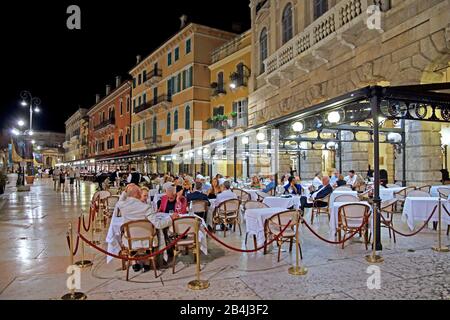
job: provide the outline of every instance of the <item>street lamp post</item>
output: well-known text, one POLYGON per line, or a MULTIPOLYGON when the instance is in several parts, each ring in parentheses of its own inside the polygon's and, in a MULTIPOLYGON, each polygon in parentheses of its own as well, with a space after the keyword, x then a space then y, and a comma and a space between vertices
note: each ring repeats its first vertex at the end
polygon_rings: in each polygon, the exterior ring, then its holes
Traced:
MULTIPOLYGON (((23 136, 31 136, 34 134, 33 129, 33 113, 39 113, 40 111, 41 99, 32 95, 30 91, 25 91, 20 92, 20 96, 22 100, 21 103, 22 106, 29 106, 29 130, 26 130, 23 132, 23 136)), ((28 171, 30 175, 34 175, 34 156, 28 171)), ((18 129, 13 129, 13 134, 17 135, 21 135, 22 133, 17 130, 18 129)), ((18 123, 19 127, 24 126, 24 121, 20 120, 18 123)), ((25 175, 25 171, 23 174, 25 175)))

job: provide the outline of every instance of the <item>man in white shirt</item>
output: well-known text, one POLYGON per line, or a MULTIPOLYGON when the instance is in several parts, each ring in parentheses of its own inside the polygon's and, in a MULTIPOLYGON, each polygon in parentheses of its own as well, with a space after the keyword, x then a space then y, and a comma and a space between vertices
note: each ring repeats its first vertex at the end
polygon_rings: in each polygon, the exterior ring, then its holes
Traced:
POLYGON ((321 174, 319 171, 315 176, 313 180, 312 185, 314 188, 314 190, 318 190, 318 188, 322 185, 322 181, 321 174))
POLYGON ((238 199, 237 195, 231 191, 231 184, 229 181, 225 181, 222 185, 222 192, 217 195, 216 202, 215 206, 217 207, 222 203, 225 201, 232 199, 238 199))
POLYGON ((347 184, 352 186, 353 188, 357 180, 357 177, 354 170, 351 170, 350 169, 349 174, 345 179, 345 180, 347 183, 347 184))

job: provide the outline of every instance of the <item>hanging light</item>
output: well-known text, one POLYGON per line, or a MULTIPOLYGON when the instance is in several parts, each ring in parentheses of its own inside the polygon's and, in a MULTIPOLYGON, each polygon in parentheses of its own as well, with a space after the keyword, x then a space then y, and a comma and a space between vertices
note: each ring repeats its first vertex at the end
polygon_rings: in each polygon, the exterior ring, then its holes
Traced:
POLYGON ((389 133, 387 137, 388 141, 396 143, 398 143, 402 141, 402 136, 398 133, 392 132, 390 133, 389 133))
POLYGON ((341 118, 341 116, 339 112, 335 111, 328 113, 328 122, 332 124, 335 124, 340 122, 341 118))
POLYGON ((200 149, 198 150, 197 151, 197 155, 200 156, 202 155, 202 150, 200 149))
POLYGON ((209 149, 208 148, 204 148, 203 150, 203 154, 208 154, 209 153, 209 149))
POLYGON ((245 136, 246 137, 243 137, 241 141, 243 143, 241 144, 247 145, 249 142, 249 138, 245 136))
POLYGON ((338 144, 335 142, 328 142, 326 146, 326 148, 331 150, 336 149, 338 148, 338 144))
POLYGON ((296 122, 292 125, 292 129, 295 131, 293 132, 302 132, 304 128, 304 126, 302 122, 296 122))
POLYGON ((256 137, 258 141, 262 141, 265 140, 266 136, 265 135, 263 132, 259 132, 261 133, 258 133, 256 137))

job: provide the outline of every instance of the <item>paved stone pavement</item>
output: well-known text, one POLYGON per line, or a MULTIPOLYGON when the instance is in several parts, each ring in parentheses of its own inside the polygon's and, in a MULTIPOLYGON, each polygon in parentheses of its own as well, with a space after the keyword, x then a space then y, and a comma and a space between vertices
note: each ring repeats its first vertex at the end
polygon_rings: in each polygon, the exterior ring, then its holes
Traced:
MULTIPOLYGON (((379 265, 381 274, 381 289, 368 289, 367 281, 371 274, 366 273, 369 265, 364 258, 368 253, 358 239, 350 242, 344 250, 337 246, 327 244, 314 237, 306 228, 302 228, 303 263, 310 270, 306 276, 292 276, 286 271, 295 260, 295 256, 283 251, 281 263, 277 263, 276 253, 239 254, 220 247, 212 239, 208 239, 209 255, 201 257, 202 265, 202 278, 210 280, 210 289, 198 292, 190 291, 186 284, 195 278, 195 267, 191 256, 181 257, 177 265, 177 272, 173 275, 171 270, 160 271, 160 276, 155 279, 153 273, 135 273, 131 270, 132 277, 128 283, 118 261, 108 264, 104 255, 86 249, 88 258, 94 260, 94 266, 82 272, 81 289, 91 299, 242 299, 405 299, 450 299, 450 253, 436 253, 430 249, 436 242, 436 232, 426 228, 420 235, 410 238, 398 237, 396 245, 390 240, 385 229, 383 233, 383 255, 385 262, 379 265)), ((88 210, 90 200, 95 190, 95 184, 83 183, 81 190, 62 193, 53 191, 50 180, 38 180, 28 193, 16 193, 12 184, 0 199, 0 299, 58 299, 67 292, 66 281, 68 276, 65 272, 69 262, 67 245, 65 239, 68 223, 75 222, 81 210, 88 210)), ((226 241, 235 246, 243 246, 243 238, 238 233, 227 236, 226 241)), ((328 220, 321 216, 315 228, 322 234, 328 234, 328 220)), ((400 229, 409 232, 400 217, 396 217, 396 226, 400 229)), ((445 243, 449 244, 449 238, 444 236, 445 243)))

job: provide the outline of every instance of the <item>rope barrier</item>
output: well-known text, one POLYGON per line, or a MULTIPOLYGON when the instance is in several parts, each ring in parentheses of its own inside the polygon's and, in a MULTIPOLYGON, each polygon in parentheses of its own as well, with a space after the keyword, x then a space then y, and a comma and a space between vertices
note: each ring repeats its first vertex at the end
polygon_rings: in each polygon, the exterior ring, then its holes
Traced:
POLYGON ((87 232, 90 230, 91 226, 91 224, 94 220, 97 212, 95 206, 93 208, 91 205, 89 213, 89 224, 87 228, 86 225, 84 215, 82 215, 82 219, 83 225, 84 230, 87 232))
POLYGON ((256 248, 252 250, 245 250, 237 248, 232 247, 219 239, 211 232, 206 228, 204 228, 204 229, 209 236, 222 245, 227 248, 234 251, 244 253, 251 253, 256 252, 263 249, 273 243, 273 242, 278 240, 291 224, 291 220, 286 226, 279 234, 275 236, 275 238, 270 241, 262 246, 258 248, 256 248))
POLYGON ((138 261, 147 260, 151 258, 160 254, 176 245, 178 242, 186 236, 190 229, 189 227, 188 229, 171 243, 162 249, 155 252, 149 255, 138 257, 127 257, 113 254, 96 245, 87 239, 80 233, 78 233, 78 237, 80 238, 86 243, 90 246, 99 251, 107 255, 117 259, 128 261, 138 261))
POLYGON ((321 240, 325 242, 330 244, 334 244, 339 245, 337 244, 342 244, 352 239, 355 235, 359 233, 367 222, 365 221, 363 221, 362 225, 353 233, 347 238, 345 238, 341 241, 333 241, 326 239, 320 235, 314 230, 312 228, 305 220, 302 216, 301 219, 309 230, 317 237, 321 240))
MULTIPOLYGON (((79 246, 79 236, 77 236, 76 244, 75 246, 75 250, 73 252, 73 256, 75 256, 77 254, 79 246)), ((71 242, 70 237, 68 234, 66 237, 69 250, 72 250, 72 246, 71 242)), ((78 226, 77 233, 80 233, 81 225, 81 219, 79 216, 78 221, 78 226)))
POLYGON ((450 214, 446 207, 444 205, 441 207, 443 207, 446 213, 450 216, 450 214))
POLYGON ((421 227, 416 231, 410 234, 405 234, 393 228, 390 224, 384 217, 381 213, 380 215, 385 224, 394 232, 402 236, 407 237, 411 237, 416 235, 422 231, 428 224, 435 213, 438 207, 436 204, 433 211, 429 217, 425 222, 423 226, 421 227))

